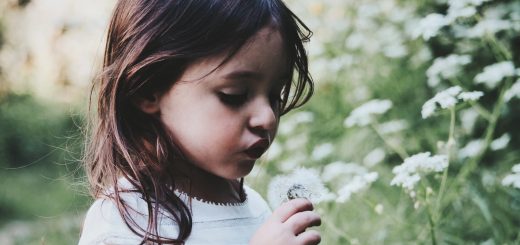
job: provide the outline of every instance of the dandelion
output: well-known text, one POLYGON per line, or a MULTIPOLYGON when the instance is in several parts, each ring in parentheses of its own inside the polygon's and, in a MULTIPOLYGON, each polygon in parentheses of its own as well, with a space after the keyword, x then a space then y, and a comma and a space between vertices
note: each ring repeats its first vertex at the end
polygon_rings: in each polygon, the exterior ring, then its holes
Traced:
POLYGON ((378 173, 376 172, 371 172, 366 174, 358 175, 354 176, 354 177, 339 189, 338 194, 336 201, 340 203, 343 203, 349 200, 353 194, 358 193, 366 189, 374 182, 378 179, 378 173))
POLYGON ((419 21, 418 24, 412 32, 412 37, 416 38, 420 36, 426 41, 433 37, 437 35, 439 30, 443 27, 449 24, 448 18, 447 20, 444 15, 433 13, 428 15, 419 21))
POLYGON ((462 70, 462 66, 469 64, 471 61, 471 56, 467 55, 462 55, 452 54, 448 56, 436 58, 433 63, 428 69, 426 73, 428 78, 428 84, 430 87, 434 87, 438 85, 442 79, 448 79, 456 77, 462 70))
POLYGON ((288 175, 274 177, 269 185, 268 192, 268 199, 271 206, 275 208, 287 201, 298 198, 305 198, 316 204, 322 201, 326 201, 331 199, 332 195, 328 189, 324 185, 315 170, 309 169, 301 168, 288 175))
POLYGON ((501 81, 506 77, 510 77, 515 75, 515 69, 514 64, 510 61, 506 61, 497 63, 484 67, 483 72, 477 74, 474 80, 477 83, 481 83, 485 84, 489 88, 495 88, 499 83, 501 81))
POLYGON ((490 147, 493 151, 500 150, 506 148, 509 143, 511 139, 510 135, 507 132, 500 137, 496 139, 491 142, 490 147))
POLYGON ((502 185, 505 186, 512 186, 512 187, 520 189, 520 163, 515 165, 512 168, 512 173, 504 177, 504 178, 502 181, 502 185))
POLYGON ((433 172, 441 172, 448 167, 448 159, 446 155, 437 155, 429 156, 432 154, 429 152, 422 152, 414 155, 408 158, 406 158, 402 164, 394 167, 392 171, 395 175, 390 184, 393 185, 400 186, 409 192, 413 191, 416 185, 421 179, 421 174, 427 174, 433 172))
POLYGON ((389 100, 381 100, 375 99, 368 102, 364 104, 353 110, 349 116, 345 119, 344 123, 345 127, 361 126, 365 126, 373 122, 375 116, 386 113, 392 106, 392 102, 389 100))

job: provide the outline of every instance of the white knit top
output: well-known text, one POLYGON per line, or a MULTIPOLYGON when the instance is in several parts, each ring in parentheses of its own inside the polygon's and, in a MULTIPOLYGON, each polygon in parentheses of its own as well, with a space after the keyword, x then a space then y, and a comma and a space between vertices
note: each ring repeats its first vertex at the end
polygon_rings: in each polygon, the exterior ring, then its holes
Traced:
MULTIPOLYGON (((206 202, 195 198, 191 198, 192 218, 193 224, 192 231, 185 244, 189 245, 234 244, 247 244, 252 236, 259 227, 270 215, 271 211, 264 199, 255 191, 247 186, 243 186, 247 196, 243 203, 233 204, 218 204, 206 202)), ((107 199, 97 199, 87 212, 79 245, 94 244, 139 244, 143 240, 132 232, 124 222, 115 204, 107 199)), ((146 229, 147 223, 147 206, 145 201, 141 198, 139 193, 131 192, 121 193, 121 197, 135 212, 131 211, 132 216, 139 226, 146 229)), ((178 227, 172 219, 160 212, 158 226, 159 235, 170 238, 176 238, 178 233, 178 227)), ((190 199, 186 194, 178 193, 182 200, 190 206, 190 199)))

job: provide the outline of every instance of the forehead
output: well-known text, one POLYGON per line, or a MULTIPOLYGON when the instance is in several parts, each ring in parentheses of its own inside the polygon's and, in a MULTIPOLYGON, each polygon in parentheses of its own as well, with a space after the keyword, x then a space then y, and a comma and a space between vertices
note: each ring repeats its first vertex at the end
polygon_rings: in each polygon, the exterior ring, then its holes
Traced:
POLYGON ((192 81, 201 79, 207 76, 221 75, 237 71, 249 71, 260 74, 263 79, 277 79, 281 77, 286 77, 290 73, 290 69, 285 48, 284 42, 280 33, 277 29, 271 26, 268 26, 261 29, 254 35, 232 56, 228 58, 229 53, 226 53, 204 58, 197 60, 188 66, 183 76, 183 81, 190 80, 192 81))

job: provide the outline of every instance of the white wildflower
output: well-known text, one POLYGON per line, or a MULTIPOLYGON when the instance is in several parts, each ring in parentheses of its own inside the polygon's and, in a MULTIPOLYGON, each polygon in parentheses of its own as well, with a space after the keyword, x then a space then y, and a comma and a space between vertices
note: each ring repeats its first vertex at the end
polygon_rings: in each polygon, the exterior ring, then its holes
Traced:
POLYGON ((464 101, 475 101, 477 100, 484 95, 484 93, 480 91, 473 91, 471 92, 461 92, 458 96, 458 98, 463 100, 464 101))
POLYGON ((301 168, 288 175, 275 177, 269 184, 268 193, 268 198, 270 205, 274 208, 278 207, 279 205, 292 199, 301 198, 305 198, 316 204, 327 199, 330 199, 331 195, 330 191, 325 187, 315 170, 301 168))
POLYGON ((384 134, 395 133, 404 130, 408 128, 408 124, 406 120, 393 120, 380 124, 379 127, 378 126, 380 132, 384 134))
POLYGON ((477 83, 483 83, 489 88, 495 88, 499 83, 501 81, 506 77, 510 77, 515 75, 515 69, 514 64, 510 61, 505 61, 497 63, 484 67, 483 72, 477 74, 474 80, 477 83))
POLYGON ((325 166, 321 175, 322 179, 327 182, 331 181, 339 177, 347 178, 351 178, 353 176, 367 173, 368 171, 366 168, 356 163, 347 163, 340 161, 335 161, 337 162, 330 163, 325 166))
POLYGON ((484 2, 491 1, 489 0, 450 0, 452 1, 448 1, 449 8, 448 9, 447 19, 451 22, 455 21, 458 18, 465 18, 470 17, 476 14, 477 10, 475 9, 484 2))
POLYGON ((326 143, 319 145, 314 148, 311 155, 314 160, 320 160, 330 155, 334 150, 334 146, 330 143, 326 143))
POLYGON ((361 175, 357 175, 355 176, 349 181, 339 189, 338 194, 336 201, 340 203, 343 203, 349 200, 352 195, 356 193, 360 192, 366 189, 370 186, 370 184, 376 181, 378 177, 378 173, 376 172, 372 172, 361 175))
POLYGON ((277 141, 275 140, 270 146, 267 152, 266 156, 268 160, 273 160, 279 157, 281 154, 283 150, 281 144, 277 141))
POLYGON ((507 132, 500 137, 496 139, 491 142, 490 147, 493 151, 500 150, 506 148, 509 143, 511 139, 510 135, 507 132))
POLYGON ((385 156, 386 155, 384 150, 381 148, 377 148, 371 151, 364 157, 363 162, 367 167, 372 167, 384 160, 385 156))
POLYGON ((312 122, 314 120, 314 116, 312 112, 302 111, 303 112, 298 112, 293 114, 280 123, 280 125, 278 129, 278 132, 282 135, 287 135, 291 133, 301 124, 312 122))
POLYGON ((460 73, 463 66, 469 64, 471 61, 471 56, 467 55, 462 55, 452 54, 448 56, 436 58, 433 63, 428 69, 426 73, 428 78, 428 84, 430 87, 434 87, 438 85, 442 79, 448 79, 456 77, 460 73))
POLYGON ((383 214, 384 208, 384 206, 383 205, 379 203, 380 204, 378 204, 374 207, 374 211, 378 214, 380 215, 383 214))
POLYGON ((487 34, 492 35, 500 31, 505 30, 511 29, 513 27, 513 23, 511 21, 507 20, 496 19, 490 18, 485 18, 482 20, 473 27, 466 31, 466 37, 471 38, 478 38, 483 37, 487 34))
POLYGON ((307 160, 308 160, 306 156, 302 154, 296 154, 280 162, 279 167, 280 170, 284 172, 288 172, 292 171, 303 163, 307 160))
POLYGON ((514 98, 520 98, 520 79, 519 79, 505 92, 504 97, 505 101, 509 101, 514 98))
POLYGON ((476 156, 482 149, 484 146, 484 141, 480 139, 476 139, 478 140, 473 140, 467 143, 466 146, 465 146, 458 151, 458 157, 461 159, 472 157, 476 156))
POLYGON ((438 93, 431 99, 426 102, 423 106, 421 112, 423 119, 428 117, 432 115, 435 111, 438 103, 442 109, 450 108, 454 106, 458 102, 457 97, 462 91, 461 87, 457 86, 454 86, 438 93))
POLYGON ((463 128, 465 132, 469 133, 472 131, 479 114, 476 110, 472 108, 470 108, 460 111, 460 119, 462 127, 463 128))
POLYGON ((512 173, 505 176, 503 180, 502 181, 502 185, 505 186, 512 186, 512 187, 520 189, 520 163, 515 165, 512 168, 512 173))
POLYGON ((386 112, 392 107, 392 102, 389 100, 380 100, 376 99, 368 102, 364 104, 353 110, 349 116, 345 119, 344 124, 347 127, 352 127, 356 125, 359 126, 365 126, 371 123, 376 115, 384 114, 386 112))
POLYGON ((447 156, 443 155, 439 155, 429 156, 432 154, 429 152, 422 152, 424 153, 419 153, 405 159, 401 165, 394 167, 392 171, 395 175, 390 184, 400 186, 409 192, 413 190, 415 186, 421 179, 421 174, 427 174, 431 172, 441 172, 448 167, 448 161, 447 156))
POLYGON ((425 40, 429 40, 432 37, 436 36, 439 30, 443 27, 449 24, 449 22, 444 15, 439 14, 435 13, 432 13, 420 20, 415 28, 412 33, 412 37, 416 38, 420 36, 425 40))

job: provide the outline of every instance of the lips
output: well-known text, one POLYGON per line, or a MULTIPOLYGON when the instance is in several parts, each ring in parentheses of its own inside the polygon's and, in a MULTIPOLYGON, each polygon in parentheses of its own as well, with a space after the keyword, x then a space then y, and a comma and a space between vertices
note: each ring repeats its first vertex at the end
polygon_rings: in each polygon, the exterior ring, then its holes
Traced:
POLYGON ((257 141, 246 150, 245 149, 245 154, 249 157, 255 159, 256 159, 260 158, 263 153, 268 149, 269 145, 269 141, 266 139, 261 139, 257 141))

